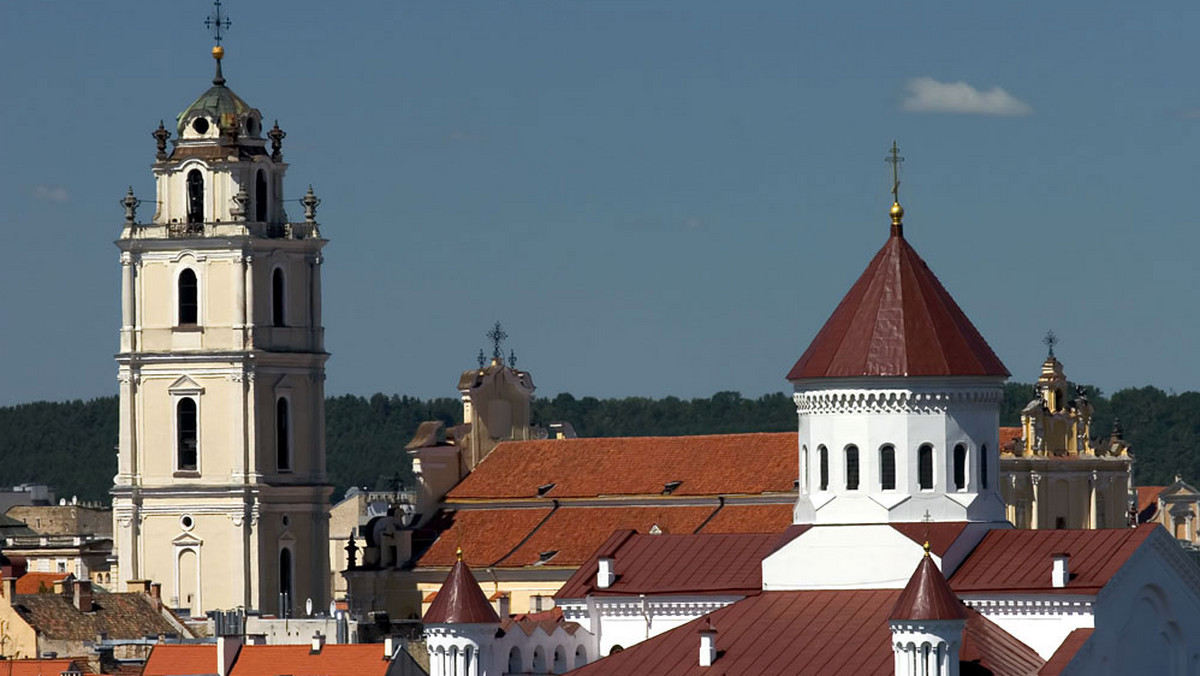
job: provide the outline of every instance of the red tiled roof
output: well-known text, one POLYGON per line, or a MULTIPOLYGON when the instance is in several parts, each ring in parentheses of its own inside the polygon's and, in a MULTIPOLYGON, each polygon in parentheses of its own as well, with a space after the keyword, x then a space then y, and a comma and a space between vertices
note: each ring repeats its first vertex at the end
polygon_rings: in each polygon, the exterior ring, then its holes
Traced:
POLYGON ((478 467, 447 495, 448 500, 536 498, 539 486, 554 484, 544 495, 548 498, 594 497, 602 495, 655 495, 663 493, 665 483, 681 481, 670 495, 681 496, 792 492, 797 474, 798 441, 796 432, 668 437, 589 438, 504 442, 498 445, 478 467))
POLYGON ((149 596, 141 593, 111 593, 95 589, 93 597, 93 610, 86 612, 77 609, 70 598, 62 594, 44 594, 16 595, 14 606, 24 620, 44 638, 50 640, 93 640, 101 632, 113 639, 136 639, 151 635, 181 634, 181 628, 167 619, 164 613, 149 596))
POLYGON ((423 618, 423 623, 459 624, 498 623, 500 619, 481 589, 477 581, 466 564, 460 560, 456 562, 423 618))
POLYGON ((1009 372, 926 264, 902 236, 892 235, 838 306, 787 376, 789 380, 816 378, 870 376, 1008 376, 1009 372))
POLYGON ((773 549, 779 534, 743 534, 641 535, 619 530, 605 543, 591 560, 579 568, 557 593, 555 598, 582 598, 588 595, 713 594, 747 595, 759 593, 762 586, 762 560, 773 549), (596 588, 597 560, 601 555, 613 557, 616 580, 608 589, 596 588))
POLYGON ((1093 628, 1079 628, 1071 632, 1042 668, 1037 672, 1038 676, 1059 676, 1094 632, 1093 628))
POLYGON ((1027 593, 1031 592, 1092 594, 1098 592, 1159 525, 1144 524, 1134 529, 1065 530, 1041 530, 1007 529, 990 531, 950 579, 951 588, 959 595, 976 592, 1003 593, 1027 593), (1053 588, 1051 578, 1052 556, 1059 553, 1068 553, 1071 578, 1065 588, 1053 588))
POLYGON ((391 662, 385 658, 382 644, 326 644, 319 653, 311 653, 311 645, 306 643, 301 645, 255 645, 242 647, 230 672, 230 676, 274 676, 282 674, 297 676, 384 676, 391 662))
POLYGON ((1140 486, 1136 488, 1137 492, 1137 509, 1139 514, 1151 507, 1156 506, 1159 495, 1165 490, 1166 486, 1140 486))
POLYGON ((153 647, 142 671, 142 676, 197 676, 217 673, 217 648, 216 644, 192 645, 159 643, 153 647))
POLYGON ((715 513, 703 526, 699 532, 704 533, 781 533, 792 524, 794 504, 736 505, 726 505, 715 513))
POLYGON ((931 523, 919 522, 895 523, 890 524, 894 529, 918 544, 923 544, 928 541, 932 552, 940 557, 945 555, 950 546, 956 541, 968 524, 967 522, 935 522, 931 523))
POLYGON ((505 557, 531 533, 553 511, 550 506, 535 508, 515 509, 445 510, 435 517, 432 527, 442 531, 437 540, 420 558, 420 566, 452 566, 456 560, 456 550, 462 546, 464 561, 473 566, 490 566, 505 557))
POLYGON ((1018 440, 1022 439, 1023 431, 1021 427, 1005 427, 1003 426, 999 428, 999 442, 1001 451, 1014 451, 1018 440))
POLYGON ((967 617, 962 603, 950 588, 944 577, 927 552, 903 590, 889 616, 889 620, 961 620, 967 617))
POLYGON ((88 671, 86 660, 77 661, 70 659, 2 659, 0 663, 0 676, 57 676, 66 671, 88 671))
POLYGON ((16 582, 16 594, 21 595, 27 594, 50 593, 54 592, 54 583, 63 580, 67 577, 67 573, 52 573, 28 572, 18 578, 16 582))

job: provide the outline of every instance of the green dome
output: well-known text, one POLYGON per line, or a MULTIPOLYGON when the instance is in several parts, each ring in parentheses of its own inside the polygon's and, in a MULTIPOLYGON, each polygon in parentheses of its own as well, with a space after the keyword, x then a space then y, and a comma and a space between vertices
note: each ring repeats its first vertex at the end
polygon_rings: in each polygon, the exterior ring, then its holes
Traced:
POLYGON ((211 122, 215 122, 222 134, 237 130, 240 122, 254 109, 225 85, 225 81, 218 60, 216 75, 213 80, 213 86, 180 113, 177 119, 177 134, 182 137, 186 125, 198 115, 203 115, 211 122))

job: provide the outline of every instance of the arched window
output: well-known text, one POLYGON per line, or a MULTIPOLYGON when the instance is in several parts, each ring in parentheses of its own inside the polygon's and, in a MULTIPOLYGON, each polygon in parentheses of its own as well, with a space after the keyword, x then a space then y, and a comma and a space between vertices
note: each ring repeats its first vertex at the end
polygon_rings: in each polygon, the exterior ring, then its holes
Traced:
POLYGON ((895 450, 893 445, 889 444, 880 447, 880 484, 881 490, 894 490, 896 486, 896 477, 895 450))
POLYGON ((818 447, 819 463, 819 482, 820 480, 819 490, 824 491, 828 489, 829 479, 829 464, 827 448, 823 445, 818 447))
POLYGON ((587 664, 587 652, 585 646, 579 644, 575 651, 575 659, 573 668, 578 668, 587 664))
POLYGON ((507 672, 515 674, 525 672, 521 650, 518 646, 513 646, 509 651, 507 672))
POLYGON ((264 171, 260 170, 256 173, 255 188, 255 220, 259 222, 265 222, 267 219, 267 209, 268 205, 267 194, 267 183, 264 171))
POLYGON ((544 674, 547 670, 547 662, 544 649, 541 645, 534 648, 532 666, 532 672, 539 674, 544 674))
POLYGON ((806 445, 803 444, 801 454, 801 471, 802 483, 801 488, 802 492, 807 493, 810 489, 810 484, 809 453, 806 445))
POLYGON ((198 448, 198 428, 197 405, 194 399, 186 397, 179 400, 176 406, 177 460, 177 469, 184 471, 193 471, 197 470, 198 448))
POLYGON ((859 486, 859 455, 858 448, 853 445, 849 445, 845 449, 846 490, 858 490, 859 486))
POLYGON ((566 649, 562 646, 556 646, 554 652, 552 670, 554 674, 562 674, 567 672, 568 669, 566 649))
POLYGON ((922 490, 932 490, 934 486, 934 450, 931 444, 922 444, 918 450, 918 476, 919 488, 922 490))
POLYGON ((979 460, 979 474, 980 490, 987 490, 989 487, 989 479, 988 474, 989 470, 988 463, 988 450, 985 444, 980 447, 979 460))
POLYGON ((274 326, 280 327, 285 326, 285 293, 284 274, 282 268, 275 268, 272 275, 272 322, 274 326))
POLYGON ((954 463, 953 472, 955 489, 960 491, 966 489, 966 473, 967 449, 965 445, 960 443, 955 446, 953 459, 954 463))
POLYGON ((198 322, 198 281, 195 272, 189 267, 180 272, 177 282, 178 290, 178 324, 182 326, 195 326, 198 322))
POLYGON ((291 430, 288 398, 281 397, 277 400, 276 413, 276 435, 277 457, 277 468, 282 471, 288 471, 292 470, 290 445, 291 437, 291 430))
POLYGON ((293 575, 292 554, 290 549, 285 547, 280 550, 279 560, 280 602, 280 612, 282 617, 291 617, 293 585, 293 575))
POLYGON ((202 174, 198 169, 192 169, 188 174, 186 179, 187 197, 187 224, 198 224, 204 222, 204 182, 202 174))

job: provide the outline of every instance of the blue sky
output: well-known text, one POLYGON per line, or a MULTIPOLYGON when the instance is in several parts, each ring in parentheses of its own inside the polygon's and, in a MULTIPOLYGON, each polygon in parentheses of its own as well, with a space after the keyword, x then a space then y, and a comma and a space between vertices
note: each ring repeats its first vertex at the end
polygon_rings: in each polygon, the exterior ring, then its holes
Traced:
MULTIPOLYGON (((785 374, 886 237, 890 174, 883 157, 894 138, 901 143, 906 234, 1018 379, 1033 380, 1045 351, 1040 338, 1052 327, 1070 377, 1110 390, 1147 384, 1180 391, 1198 388, 1200 205, 1200 94, 1193 68, 1200 6, 1193 2, 840 3, 664 1, 378 2, 231 2, 225 73, 231 88, 287 131, 288 196, 298 199, 310 182, 324 201, 319 214, 328 245, 324 275, 330 393, 453 395, 458 372, 473 365, 492 321, 503 321, 522 367, 532 370, 540 394, 705 396, 722 389, 753 395, 786 389, 785 374)), ((119 292, 119 199, 129 184, 144 200, 152 197, 153 128, 174 116, 209 86, 211 41, 202 24, 209 2, 6 2, 0 35, 6 93, 0 109, 0 220, 8 250, 0 269, 1 404, 114 394, 119 292)))

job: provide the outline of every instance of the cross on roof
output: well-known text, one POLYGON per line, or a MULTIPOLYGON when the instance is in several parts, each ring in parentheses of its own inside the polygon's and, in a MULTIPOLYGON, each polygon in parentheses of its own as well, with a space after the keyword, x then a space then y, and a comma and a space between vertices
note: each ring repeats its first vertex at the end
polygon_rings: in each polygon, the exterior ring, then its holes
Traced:
POLYGON ((1054 357, 1054 348, 1060 341, 1052 330, 1048 330, 1042 342, 1048 347, 1048 357, 1054 357))
POLYGON ((213 4, 215 8, 214 14, 207 17, 204 23, 207 28, 213 31, 215 42, 219 46, 223 38, 223 31, 228 30, 231 26, 231 22, 228 17, 222 14, 221 0, 214 0, 213 4))
POLYGON ((906 159, 899 155, 897 143, 893 140, 893 144, 889 152, 889 156, 884 160, 892 165, 893 180, 891 192, 894 197, 894 201, 898 204, 898 191, 900 183, 898 176, 899 165, 906 159))
POLYGON ((491 330, 484 335, 493 342, 493 358, 498 359, 503 359, 501 346, 504 340, 509 336, 502 328, 501 322, 497 321, 491 330))

